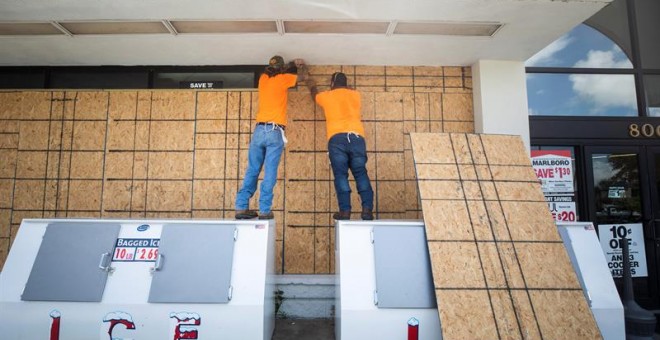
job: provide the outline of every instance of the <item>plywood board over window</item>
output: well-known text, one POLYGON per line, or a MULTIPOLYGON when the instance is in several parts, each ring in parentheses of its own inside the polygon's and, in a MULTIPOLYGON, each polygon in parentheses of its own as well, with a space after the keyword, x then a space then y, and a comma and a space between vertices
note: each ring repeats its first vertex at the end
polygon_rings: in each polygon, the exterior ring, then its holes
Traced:
POLYGON ((463 134, 459 133, 410 133, 412 147, 432 267, 433 278, 441 323, 443 339, 600 339, 600 334, 543 196, 540 185, 534 175, 527 152, 519 136, 463 134))
MULTIPOLYGON (((0 265, 4 262, 10 242, 24 217, 177 218, 233 218, 235 197, 243 178, 258 105, 258 91, 248 90, 226 90, 0 91, 0 168, 0 265)), ((419 219, 421 215, 409 133, 436 131, 473 131, 471 72, 467 67, 443 67, 312 65, 308 69, 322 91, 329 90, 331 74, 338 71, 346 73, 349 85, 360 92, 369 161, 367 166, 375 194, 375 212, 378 219, 419 219)), ((313 102, 308 89, 302 84, 289 91, 287 135, 289 142, 282 156, 273 205, 277 226, 277 270, 281 273, 334 273, 334 223, 331 217, 337 206, 328 154, 324 111, 313 102)), ((358 211, 361 204, 351 176, 352 204, 358 211)), ((252 208, 257 208, 259 191, 252 199, 252 208)))

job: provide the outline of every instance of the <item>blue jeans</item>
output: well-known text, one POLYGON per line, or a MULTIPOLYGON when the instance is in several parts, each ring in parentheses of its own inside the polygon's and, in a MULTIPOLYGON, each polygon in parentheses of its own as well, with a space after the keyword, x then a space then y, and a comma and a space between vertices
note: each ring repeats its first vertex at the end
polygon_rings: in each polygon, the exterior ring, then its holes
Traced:
POLYGON ((249 208, 249 201, 256 191, 257 180, 263 166, 264 168, 264 176, 260 188, 259 209, 260 213, 267 213, 271 211, 273 196, 273 191, 277 178, 278 167, 284 146, 282 131, 278 127, 271 125, 256 125, 249 148, 248 155, 248 164, 242 186, 237 195, 235 205, 236 210, 244 210, 249 208))
POLYGON ((350 197, 351 191, 348 179, 348 170, 350 169, 356 182, 356 186, 361 199, 362 208, 373 209, 373 192, 367 172, 366 163, 368 158, 366 152, 366 146, 364 138, 355 134, 340 133, 332 136, 328 143, 328 152, 334 176, 334 184, 337 196, 340 211, 351 211, 351 205, 350 197))

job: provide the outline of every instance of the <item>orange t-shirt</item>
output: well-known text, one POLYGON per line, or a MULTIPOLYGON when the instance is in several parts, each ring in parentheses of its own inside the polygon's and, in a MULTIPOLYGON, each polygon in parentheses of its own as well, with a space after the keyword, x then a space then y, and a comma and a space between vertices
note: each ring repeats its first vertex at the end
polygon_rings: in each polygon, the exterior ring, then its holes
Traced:
POLYGON ((360 113, 361 107, 361 100, 360 95, 357 91, 345 88, 340 88, 332 90, 326 91, 319 93, 316 97, 316 102, 323 108, 326 119, 327 137, 329 139, 334 135, 338 133, 354 132, 364 137, 365 135, 360 113))
POLYGON ((259 93, 258 104, 259 108, 256 117, 256 122, 272 122, 284 126, 288 123, 286 113, 287 106, 288 88, 295 86, 297 81, 297 75, 288 73, 280 74, 270 77, 265 73, 260 76, 258 88, 259 93))

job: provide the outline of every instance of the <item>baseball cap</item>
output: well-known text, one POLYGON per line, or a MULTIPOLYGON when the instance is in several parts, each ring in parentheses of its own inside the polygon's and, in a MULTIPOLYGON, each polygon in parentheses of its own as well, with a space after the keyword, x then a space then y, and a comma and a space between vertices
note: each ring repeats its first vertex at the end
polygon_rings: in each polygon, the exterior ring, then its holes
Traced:
POLYGON ((284 60, 281 56, 278 55, 272 56, 269 61, 269 66, 274 68, 277 69, 284 67, 284 60))

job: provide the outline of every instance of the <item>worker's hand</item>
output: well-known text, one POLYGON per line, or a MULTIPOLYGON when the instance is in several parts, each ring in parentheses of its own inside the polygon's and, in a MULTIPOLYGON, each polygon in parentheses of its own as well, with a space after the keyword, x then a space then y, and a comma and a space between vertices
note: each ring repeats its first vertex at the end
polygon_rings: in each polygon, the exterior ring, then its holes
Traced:
POLYGON ((298 59, 294 59, 294 63, 296 67, 300 67, 304 65, 305 65, 305 63, 303 59, 297 58, 298 59))

